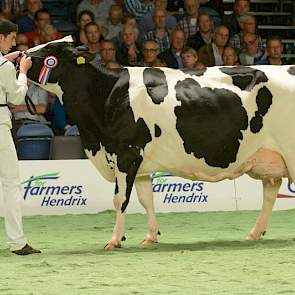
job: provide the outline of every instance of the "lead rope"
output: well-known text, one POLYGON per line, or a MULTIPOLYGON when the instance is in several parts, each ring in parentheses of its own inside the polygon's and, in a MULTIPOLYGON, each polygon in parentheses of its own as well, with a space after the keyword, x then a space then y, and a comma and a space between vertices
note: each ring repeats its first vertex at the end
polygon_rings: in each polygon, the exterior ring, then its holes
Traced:
POLYGON ((36 115, 37 113, 36 107, 35 105, 29 96, 26 93, 25 100, 26 106, 28 110, 31 115, 36 115))

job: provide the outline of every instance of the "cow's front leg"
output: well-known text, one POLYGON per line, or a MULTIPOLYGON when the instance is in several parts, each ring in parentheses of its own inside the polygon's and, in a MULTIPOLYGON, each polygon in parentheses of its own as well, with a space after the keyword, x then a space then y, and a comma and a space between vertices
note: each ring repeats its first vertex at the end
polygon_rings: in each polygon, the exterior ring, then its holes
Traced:
POLYGON ((158 242, 157 237, 158 232, 158 228, 154 207, 154 202, 152 188, 152 182, 150 176, 143 176, 145 177, 140 177, 136 178, 135 183, 135 185, 139 201, 145 209, 146 211, 148 221, 147 224, 148 228, 148 232, 145 238, 142 242, 142 245, 150 245, 158 242))
POLYGON ((116 212, 116 220, 111 240, 106 244, 104 248, 107 249, 121 248, 121 241, 123 240, 125 229, 125 212, 122 212, 121 208, 126 200, 126 195, 125 197, 126 189, 126 177, 127 176, 122 173, 117 173, 116 176, 116 182, 115 193, 113 198, 113 202, 116 212))
POLYGON ((142 160, 142 157, 128 157, 128 153, 127 156, 121 158, 118 161, 116 169, 116 184, 115 193, 113 201, 116 211, 116 223, 113 232, 112 239, 106 244, 105 249, 121 248, 121 241, 124 237, 125 211, 129 202, 131 192, 135 177, 138 169, 142 160), (125 160, 122 164, 122 158, 125 160))
POLYGON ((261 239, 261 236, 265 233, 274 204, 277 197, 277 194, 281 185, 282 181, 282 179, 275 179, 274 181, 270 181, 264 180, 263 183, 263 204, 262 209, 254 227, 247 236, 246 239, 249 240, 257 240, 261 239))

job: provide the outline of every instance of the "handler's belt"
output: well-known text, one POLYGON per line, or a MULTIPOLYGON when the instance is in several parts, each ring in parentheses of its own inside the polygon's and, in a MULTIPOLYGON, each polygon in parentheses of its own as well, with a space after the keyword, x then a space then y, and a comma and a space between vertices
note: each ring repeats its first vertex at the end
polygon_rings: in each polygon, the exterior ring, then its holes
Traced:
POLYGON ((0 107, 8 107, 8 104, 0 104, 0 107))

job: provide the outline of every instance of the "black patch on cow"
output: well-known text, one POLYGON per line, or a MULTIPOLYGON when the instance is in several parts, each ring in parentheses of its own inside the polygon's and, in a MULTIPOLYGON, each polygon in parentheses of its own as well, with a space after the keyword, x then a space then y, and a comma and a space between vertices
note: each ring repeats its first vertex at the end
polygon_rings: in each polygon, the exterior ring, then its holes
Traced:
POLYGON ((291 66, 287 71, 289 74, 295 76, 295 66, 291 66))
MULTIPOLYGON (((125 71, 115 85, 105 105, 105 135, 103 141, 103 145, 108 153, 117 155, 117 166, 119 171, 126 174, 126 200, 123 204, 121 209, 123 213, 129 202, 130 195, 134 180, 139 167, 143 159, 141 155, 147 143, 151 141, 152 137, 150 131, 143 118, 140 118, 135 122, 133 111, 130 105, 129 90, 129 72, 125 71)), ((121 192, 119 187, 119 192, 121 192)))
POLYGON ((263 117, 268 111, 272 103, 272 93, 266 88, 268 87, 264 87, 260 89, 259 89, 258 93, 256 97, 256 101, 258 109, 255 113, 255 115, 250 121, 250 130, 254 133, 258 133, 261 129, 263 126, 263 117))
POLYGON ((264 72, 261 71, 250 67, 222 67, 221 66, 220 71, 232 77, 233 83, 234 85, 238 87, 242 90, 251 91, 254 87, 260 83, 266 82, 269 80, 268 79, 264 72))
POLYGON ((184 68, 180 69, 183 73, 188 74, 192 76, 203 76, 204 74, 207 70, 206 68, 202 69, 195 69, 187 68, 184 68))
POLYGON ((155 137, 160 137, 160 136, 162 132, 160 128, 156 123, 155 126, 155 137))
POLYGON ((118 188, 118 184, 117 177, 115 179, 115 195, 118 194, 119 190, 118 188))
POLYGON ((168 86, 165 74, 161 69, 155 68, 145 68, 143 72, 143 80, 146 87, 148 93, 152 100, 155 104, 159 104, 163 102, 165 97, 168 95, 168 86))
POLYGON ((175 114, 177 118, 176 125, 177 130, 183 140, 185 151, 189 154, 193 153, 195 157, 204 159, 207 164, 211 166, 225 168, 231 163, 235 162, 240 145, 240 141, 243 137, 242 130, 246 130, 248 126, 248 118, 247 113, 242 104, 241 98, 232 91, 225 89, 213 89, 206 87, 200 87, 199 83, 189 77, 183 81, 178 81, 175 87, 177 100, 181 102, 181 106, 175 106, 175 114))

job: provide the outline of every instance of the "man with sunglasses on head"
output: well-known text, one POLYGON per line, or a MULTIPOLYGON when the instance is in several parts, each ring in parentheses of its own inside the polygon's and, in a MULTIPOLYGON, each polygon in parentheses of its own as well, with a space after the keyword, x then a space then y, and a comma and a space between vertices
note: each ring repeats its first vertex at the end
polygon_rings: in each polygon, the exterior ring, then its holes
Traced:
POLYGON ((27 72, 32 65, 30 57, 23 56, 20 61, 20 69, 18 78, 16 78, 16 71, 11 61, 15 60, 20 55, 19 51, 14 52, 7 54, 12 47, 16 45, 15 41, 17 30, 17 25, 3 18, 0 22, 0 180, 2 187, 2 191, 4 207, 4 219, 7 238, 9 247, 11 252, 18 255, 26 255, 41 252, 28 245, 23 230, 22 222, 20 184, 19 169, 17 156, 10 129, 12 126, 10 112, 8 107, 9 103, 16 104, 20 104, 24 102, 27 89, 27 72))

